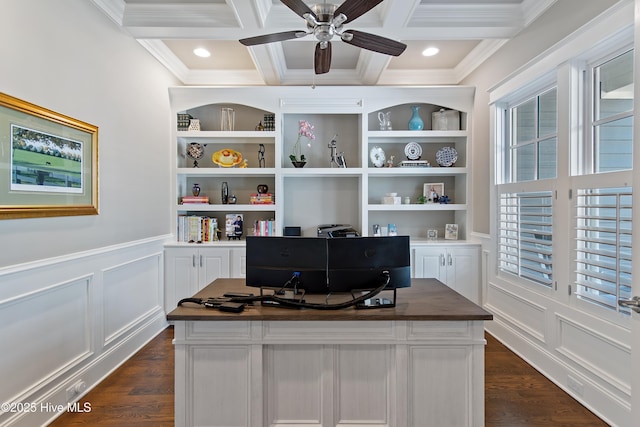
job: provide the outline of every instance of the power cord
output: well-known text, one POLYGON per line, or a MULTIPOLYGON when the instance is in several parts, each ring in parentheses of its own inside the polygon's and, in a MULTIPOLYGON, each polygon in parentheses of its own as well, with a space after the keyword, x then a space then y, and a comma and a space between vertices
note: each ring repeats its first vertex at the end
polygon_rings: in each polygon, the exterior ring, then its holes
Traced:
MULTIPOLYGON (((388 271, 384 271, 381 278, 382 282, 378 287, 363 295, 341 303, 328 304, 310 303, 282 298, 275 295, 268 295, 237 297, 223 298, 217 297, 205 299, 199 298, 185 298, 179 301, 177 305, 180 306, 184 303, 194 303, 202 305, 209 308, 218 308, 225 303, 233 303, 248 304, 256 302, 260 302, 275 303, 280 306, 290 308, 304 308, 320 310, 337 310, 351 307, 374 297, 384 290, 390 281, 390 275, 388 271)), ((282 287, 283 290, 289 283, 289 282, 282 287)))

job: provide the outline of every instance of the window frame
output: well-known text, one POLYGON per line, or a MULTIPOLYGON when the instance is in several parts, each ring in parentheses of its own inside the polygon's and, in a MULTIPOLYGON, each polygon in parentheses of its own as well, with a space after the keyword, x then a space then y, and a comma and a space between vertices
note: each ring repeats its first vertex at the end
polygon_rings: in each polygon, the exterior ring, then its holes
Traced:
MULTIPOLYGON (((578 229, 578 192, 585 189, 605 189, 630 187, 633 195, 633 175, 634 165, 629 169, 623 169, 607 171, 597 171, 596 164, 597 142, 595 138, 596 134, 596 126, 629 117, 633 118, 634 111, 632 106, 631 110, 609 116, 603 119, 596 120, 596 105, 599 99, 599 94, 596 88, 596 68, 628 52, 635 53, 633 43, 628 42, 618 45, 614 48, 611 44, 607 44, 608 50, 596 49, 587 53, 579 67, 580 85, 582 93, 579 106, 582 110, 582 122, 580 139, 572 146, 570 155, 572 167, 571 176, 568 177, 572 196, 569 215, 571 219, 568 225, 572 230, 569 256, 571 268, 569 279, 570 287, 570 304, 598 317, 620 324, 626 324, 630 319, 629 314, 617 308, 608 308, 582 298, 579 291, 579 277, 578 266, 579 262, 578 229)), ((634 84, 638 83, 635 78, 634 69, 634 84)), ((637 130, 632 129, 632 134, 637 130)), ((615 290, 619 293, 620 289, 615 290)))
MULTIPOLYGON (((557 288, 553 266, 553 259, 555 252, 555 242, 551 242, 550 248, 551 266, 551 279, 548 285, 531 279, 522 274, 511 271, 502 268, 501 217, 501 202, 503 194, 514 194, 527 195, 545 193, 551 193, 551 228, 556 222, 556 201, 558 173, 558 125, 559 121, 558 106, 558 83, 555 73, 549 73, 522 89, 496 104, 496 143, 495 198, 494 205, 496 209, 495 223, 496 235, 496 275, 510 282, 514 282, 536 292, 551 293, 557 288), (513 119, 513 109, 535 98, 536 109, 534 117, 535 137, 532 142, 535 147, 535 179, 531 180, 516 181, 513 160, 513 149, 516 145, 511 144, 514 134, 512 127, 513 119), (538 144, 550 138, 551 134, 546 134, 541 138, 538 131, 540 124, 538 112, 539 98, 554 89, 556 93, 556 129, 553 134, 556 141, 556 177, 538 179, 539 167, 538 144)), ((523 265, 519 257, 518 265, 523 265)))
MULTIPOLYGON (((579 176, 583 175, 611 173, 617 171, 597 171, 596 163, 597 143, 596 136, 597 126, 626 118, 633 118, 633 109, 601 119, 596 119, 596 106, 598 98, 598 93, 596 89, 596 84, 595 69, 614 59, 634 50, 633 43, 627 43, 616 49, 610 50, 605 53, 600 51, 596 52, 585 61, 582 71, 582 79, 581 83, 584 95, 581 106, 584 116, 584 121, 583 140, 579 142, 580 147, 576 154, 575 161, 574 175, 579 176)), ((624 170, 633 170, 633 168, 624 170)))

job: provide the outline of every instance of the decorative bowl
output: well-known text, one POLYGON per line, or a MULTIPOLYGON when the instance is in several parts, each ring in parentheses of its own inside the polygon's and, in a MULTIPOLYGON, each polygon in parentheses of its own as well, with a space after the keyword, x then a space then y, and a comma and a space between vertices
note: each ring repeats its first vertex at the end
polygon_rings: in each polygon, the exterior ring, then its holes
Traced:
POLYGON ((231 149, 225 148, 213 153, 212 158, 213 163, 223 167, 233 167, 238 165, 242 162, 243 158, 241 153, 231 149))

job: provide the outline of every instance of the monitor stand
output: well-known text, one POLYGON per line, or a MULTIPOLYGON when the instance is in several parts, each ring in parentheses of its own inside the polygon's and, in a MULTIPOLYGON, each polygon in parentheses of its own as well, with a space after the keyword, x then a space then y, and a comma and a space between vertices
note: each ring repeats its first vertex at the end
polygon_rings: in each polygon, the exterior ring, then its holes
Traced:
MULTIPOLYGON (((281 299, 288 300, 294 302, 303 303, 305 302, 304 298, 305 292, 304 290, 284 289, 277 287, 270 287, 260 286, 260 296, 269 295, 274 295, 281 299)), ((283 306, 283 305, 277 302, 273 301, 262 301, 261 305, 279 306, 283 306)), ((285 306, 283 307, 288 308, 294 308, 296 307, 285 306)))
POLYGON ((396 305, 396 290, 395 288, 392 290, 384 291, 384 290, 374 297, 359 303, 354 306, 358 309, 386 308, 395 307, 396 305), (390 298, 381 295, 384 293, 392 293, 392 295, 388 295, 390 298))

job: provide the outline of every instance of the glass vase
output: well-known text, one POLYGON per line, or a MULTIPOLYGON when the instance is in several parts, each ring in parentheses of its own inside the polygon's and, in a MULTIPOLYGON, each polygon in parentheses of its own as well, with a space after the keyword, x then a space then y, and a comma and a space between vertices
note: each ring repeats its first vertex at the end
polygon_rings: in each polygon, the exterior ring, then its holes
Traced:
POLYGON ((412 116, 408 123, 408 129, 411 130, 423 130, 424 126, 424 122, 423 121, 419 115, 419 106, 411 106, 412 114, 412 116))

